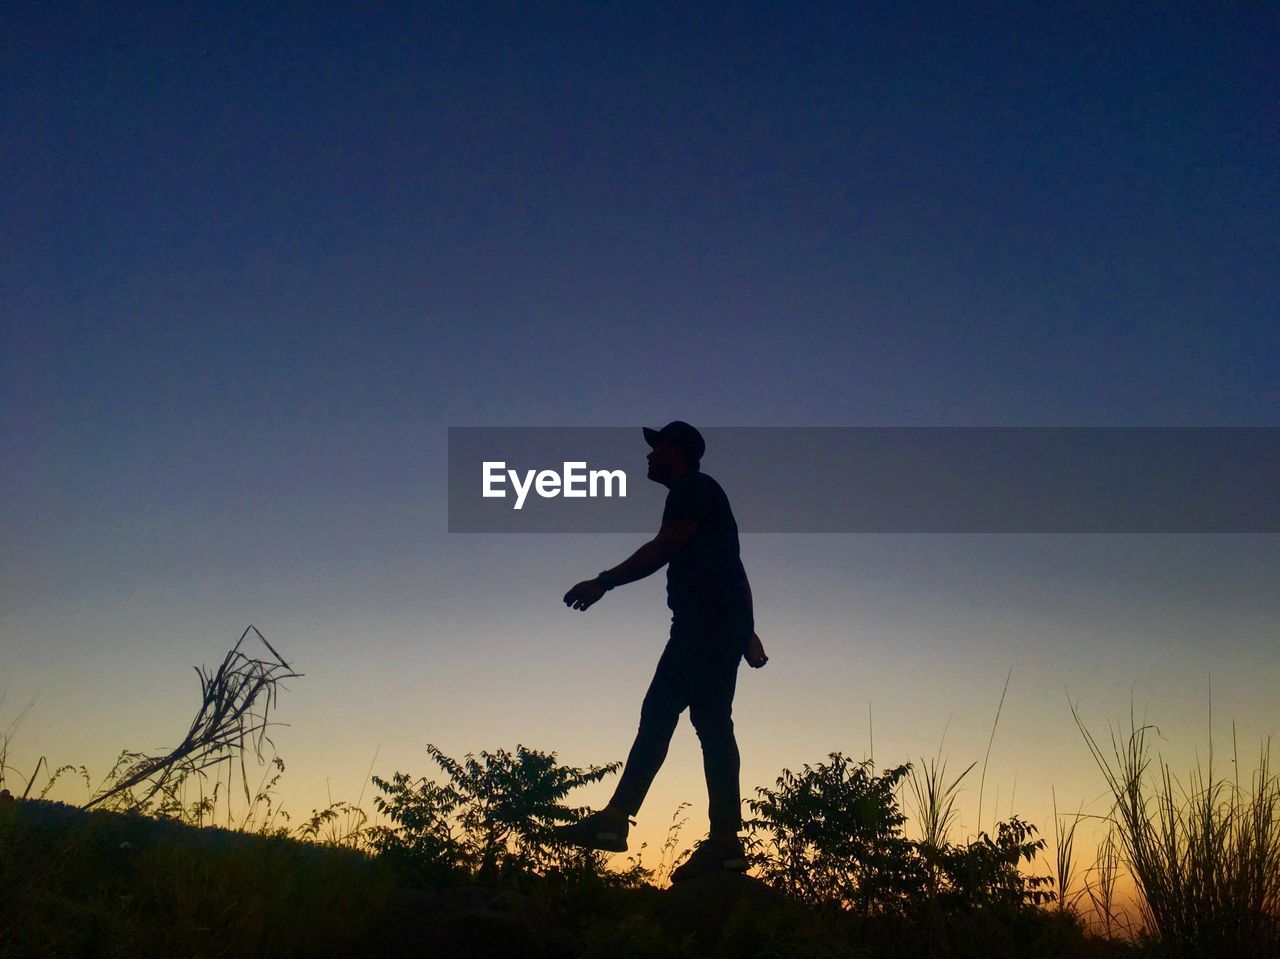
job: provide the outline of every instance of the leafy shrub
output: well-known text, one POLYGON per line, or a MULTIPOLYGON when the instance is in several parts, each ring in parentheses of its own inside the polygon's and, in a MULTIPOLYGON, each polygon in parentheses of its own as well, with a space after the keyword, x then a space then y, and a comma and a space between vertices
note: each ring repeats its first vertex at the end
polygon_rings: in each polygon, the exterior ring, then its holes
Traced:
POLYGON ((1049 876, 1024 875, 1019 868, 1023 862, 1030 864, 1045 845, 1044 839, 1032 839, 1038 830, 1014 815, 1008 821, 997 823, 997 835, 994 840, 985 832, 980 832, 978 838, 962 846, 948 845, 942 852, 941 861, 946 883, 940 896, 945 902, 968 909, 984 906, 1018 907, 1025 904, 1038 905, 1054 900, 1054 894, 1049 888, 1054 882, 1049 876))
POLYGON ((906 819, 899 806, 897 790, 911 769, 909 763, 876 774, 870 761, 855 762, 839 753, 830 753, 828 763, 805 767, 799 775, 784 769, 775 789, 757 788, 759 799, 747 801, 756 818, 746 821, 748 857, 766 881, 810 905, 833 907, 864 916, 900 917, 922 909, 970 910, 981 907, 1019 908, 1052 900, 1050 877, 1024 875, 1019 868, 1044 848, 1044 839, 1034 839, 1035 827, 1015 817, 998 824, 994 840, 986 832, 964 845, 951 844, 937 833, 922 843, 905 838, 902 829, 906 819))
POLYGON ((857 764, 838 752, 829 754, 830 762, 811 768, 807 763, 799 776, 784 768, 775 790, 756 788, 760 799, 747 801, 756 817, 743 824, 749 833, 746 844, 751 865, 758 867, 762 878, 801 901, 815 905, 835 904, 863 913, 897 910, 912 890, 922 887, 924 870, 912 843, 901 835, 905 817, 898 808, 895 791, 910 767, 900 766, 876 776, 869 760, 857 764))
POLYGON ((606 871, 602 854, 554 843, 551 831, 554 826, 581 818, 588 810, 565 807, 561 802, 573 789, 596 782, 619 769, 620 762, 583 769, 559 765, 554 755, 518 746, 515 753, 481 751, 478 759, 469 752, 460 763, 429 743, 426 750, 449 779, 445 784, 396 772, 389 782, 375 775, 372 782, 385 795, 373 797, 375 806, 396 824, 394 828, 374 827, 370 832, 371 846, 418 881, 433 885, 468 876, 489 880, 525 876, 591 876, 631 885, 642 881, 649 872, 636 865, 625 874, 606 871))

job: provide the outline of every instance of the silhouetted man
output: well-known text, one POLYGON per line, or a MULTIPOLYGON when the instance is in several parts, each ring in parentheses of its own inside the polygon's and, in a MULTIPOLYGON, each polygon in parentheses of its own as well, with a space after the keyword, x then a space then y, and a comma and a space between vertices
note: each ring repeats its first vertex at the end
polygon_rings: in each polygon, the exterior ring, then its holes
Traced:
POLYGON ((612 799, 605 809, 554 831, 562 841, 593 849, 626 852, 629 827, 663 761, 681 713, 686 706, 701 743, 709 798, 710 834, 672 876, 676 882, 717 868, 744 872, 747 865, 741 841, 740 762, 731 715, 739 662, 744 656, 752 667, 761 668, 768 660, 755 632, 751 590, 740 558, 737 526, 725 493, 715 480, 699 470, 706 444, 697 429, 676 420, 657 431, 644 427, 644 438, 652 449, 648 456, 648 478, 669 488, 659 534, 619 565, 573 587, 563 598, 572 609, 586 610, 612 588, 647 577, 667 564, 667 599, 673 615, 670 636, 642 705, 639 730, 612 799))

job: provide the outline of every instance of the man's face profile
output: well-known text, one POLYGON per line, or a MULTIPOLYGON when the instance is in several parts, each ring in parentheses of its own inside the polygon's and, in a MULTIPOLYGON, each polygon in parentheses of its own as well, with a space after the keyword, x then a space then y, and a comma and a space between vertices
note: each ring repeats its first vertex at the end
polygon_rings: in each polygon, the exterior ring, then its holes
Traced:
POLYGON ((647 478, 653 481, 665 484, 671 480, 674 472, 679 463, 683 461, 683 452, 673 444, 659 441, 650 451, 647 458, 648 466, 647 478))

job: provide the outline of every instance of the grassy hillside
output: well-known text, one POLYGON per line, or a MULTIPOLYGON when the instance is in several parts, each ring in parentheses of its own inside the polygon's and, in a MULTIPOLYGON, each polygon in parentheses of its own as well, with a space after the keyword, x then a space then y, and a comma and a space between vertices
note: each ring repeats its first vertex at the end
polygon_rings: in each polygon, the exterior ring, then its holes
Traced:
MULTIPOLYGON (((755 790, 743 828, 750 874, 705 876, 667 889, 677 857, 680 807, 655 866, 635 850, 620 872, 603 854, 561 845, 554 829, 587 813, 567 802, 576 790, 618 770, 619 763, 578 769, 524 745, 453 758, 427 744, 437 775, 372 775, 379 826, 357 805, 336 803, 291 831, 271 792, 285 764, 274 757, 275 776, 258 791, 235 830, 211 827, 222 781, 206 792, 206 770, 244 761, 244 742, 261 741, 274 684, 298 674, 262 639, 272 659, 255 659, 239 651, 248 630, 217 671, 201 672, 202 700, 189 732, 176 748, 156 756, 125 751, 103 785, 79 808, 44 799, 61 774, 84 767, 59 767, 33 796, 38 763, 19 799, 0 789, 0 957, 440 956, 671 957, 1036 957, 1149 956, 1169 959, 1233 955, 1280 957, 1280 786, 1265 743, 1253 779, 1219 777, 1210 764, 1182 785, 1150 751, 1147 726, 1113 731, 1106 750, 1075 717, 1114 799, 1106 839, 1092 868, 1079 867, 1072 822, 1055 817, 1052 854, 1035 826, 1014 816, 960 842, 951 837, 957 787, 976 764, 949 778, 943 759, 882 769, 837 753, 755 790), (1132 879, 1139 926, 1128 925, 1115 907, 1116 880, 1132 879), (908 838, 902 799, 913 800, 917 838, 908 838)), ((8 732, 0 740, 0 787, 8 766, 8 732)))
POLYGON ((389 858, 280 836, 250 834, 37 800, 19 800, 0 811, 0 954, 7 957, 158 956, 497 956, 899 956, 906 954, 949 956, 1074 956, 1124 953, 1127 946, 1086 940, 1075 922, 1043 910, 978 911, 931 930, 922 921, 878 920, 804 905, 751 876, 712 876, 663 890, 641 882, 627 887, 588 872, 573 876, 505 875, 482 881, 462 873, 430 885, 410 883, 389 858))

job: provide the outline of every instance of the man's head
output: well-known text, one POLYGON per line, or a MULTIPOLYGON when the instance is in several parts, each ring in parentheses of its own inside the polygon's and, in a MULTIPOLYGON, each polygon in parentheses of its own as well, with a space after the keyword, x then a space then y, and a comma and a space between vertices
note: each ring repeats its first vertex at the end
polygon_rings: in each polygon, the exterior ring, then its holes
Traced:
POLYGON ((643 427, 645 440, 652 449, 648 457, 648 478, 668 486, 685 473, 699 468, 701 458, 705 451, 705 443, 701 435, 694 427, 682 421, 673 421, 659 430, 643 427))

